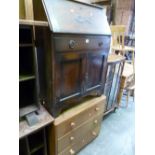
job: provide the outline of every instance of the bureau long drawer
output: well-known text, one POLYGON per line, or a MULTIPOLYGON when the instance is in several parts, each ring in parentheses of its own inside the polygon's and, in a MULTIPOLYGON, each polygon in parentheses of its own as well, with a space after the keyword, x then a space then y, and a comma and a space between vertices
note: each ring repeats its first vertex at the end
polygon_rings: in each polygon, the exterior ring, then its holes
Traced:
POLYGON ((93 133, 93 131, 98 125, 99 127, 103 118, 103 113, 100 113, 100 114, 92 118, 91 118, 87 121, 82 124, 74 130, 62 137, 58 139, 58 153, 62 152, 63 150, 69 146, 74 144, 79 140, 83 138, 87 133, 87 132, 92 131, 93 133))
POLYGON ((93 117, 99 114, 99 113, 103 113, 105 109, 105 102, 106 98, 105 96, 101 96, 94 99, 90 99, 92 100, 88 101, 88 104, 80 105, 80 107, 79 109, 77 105, 77 110, 74 109, 74 111, 70 110, 67 114, 61 115, 61 118, 57 118, 54 123, 56 134, 57 138, 63 137, 63 136, 69 132, 70 132, 79 126, 84 122, 88 120, 91 117, 93 117))
POLYGON ((95 50, 100 50, 105 52, 108 53, 110 42, 110 36, 102 36, 94 37, 90 36, 86 37, 77 37, 73 36, 75 37, 67 36, 55 36, 54 39, 54 43, 56 51, 59 52, 72 51, 72 52, 84 50, 82 51, 95 50))
POLYGON ((89 130, 81 139, 77 140, 75 144, 71 145, 62 152, 57 155, 73 155, 80 151, 81 149, 97 137, 99 133, 100 129, 100 125, 97 125, 96 128, 89 130))

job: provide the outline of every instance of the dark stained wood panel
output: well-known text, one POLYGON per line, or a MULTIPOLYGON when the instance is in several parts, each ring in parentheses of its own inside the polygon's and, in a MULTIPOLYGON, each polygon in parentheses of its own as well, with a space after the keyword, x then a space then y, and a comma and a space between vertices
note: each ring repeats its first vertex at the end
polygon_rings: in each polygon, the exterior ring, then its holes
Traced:
POLYGON ((84 75, 82 75, 84 64, 84 56, 83 54, 75 53, 69 53, 65 54, 57 54, 56 57, 56 78, 56 95, 59 99, 60 100, 65 100, 76 96, 81 94, 82 85, 81 80, 83 79, 82 76, 84 75), (67 97, 66 99, 64 98, 67 97))
POLYGON ((88 72, 86 76, 87 82, 88 80, 87 85, 87 89, 90 90, 94 88, 94 89, 101 86, 102 78, 102 73, 104 68, 104 64, 105 58, 104 60, 104 55, 101 55, 99 52, 97 55, 97 51, 94 55, 94 53, 89 53, 88 56, 88 61, 87 59, 88 65, 87 63, 88 67, 88 72))

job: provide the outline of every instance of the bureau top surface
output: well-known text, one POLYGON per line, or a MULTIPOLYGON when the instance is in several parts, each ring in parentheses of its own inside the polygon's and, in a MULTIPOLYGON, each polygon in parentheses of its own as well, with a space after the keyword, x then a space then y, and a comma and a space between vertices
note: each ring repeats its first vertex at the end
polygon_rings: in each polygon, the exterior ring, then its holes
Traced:
POLYGON ((54 124, 57 125, 58 125, 63 122, 74 116, 79 114, 87 109, 96 105, 102 102, 104 104, 106 100, 106 96, 103 95, 99 97, 91 97, 89 96, 84 99, 80 104, 68 110, 63 113, 58 117, 54 120, 54 124))
POLYGON ((88 4, 80 3, 76 1, 70 0, 42 0, 49 24, 51 30, 55 33, 67 33, 86 34, 104 34, 111 35, 111 33, 106 14, 106 9, 88 4))

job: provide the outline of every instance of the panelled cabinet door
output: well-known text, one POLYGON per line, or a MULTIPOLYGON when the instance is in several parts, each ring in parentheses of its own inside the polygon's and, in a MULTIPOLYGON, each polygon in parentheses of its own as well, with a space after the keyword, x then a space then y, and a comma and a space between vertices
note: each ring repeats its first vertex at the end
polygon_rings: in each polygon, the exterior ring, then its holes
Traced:
POLYGON ((87 58, 87 71, 85 75, 86 83, 86 92, 88 92, 102 87, 103 73, 104 66, 105 60, 105 54, 104 56, 101 52, 93 51, 94 52, 88 53, 87 58))
POLYGON ((70 53, 66 52, 67 53, 56 53, 56 69, 55 78, 56 78, 55 82, 56 98, 57 102, 61 102, 66 101, 75 97, 80 96, 83 94, 84 83, 83 79, 84 79, 85 70, 86 62, 86 55, 82 53, 74 52, 70 53))

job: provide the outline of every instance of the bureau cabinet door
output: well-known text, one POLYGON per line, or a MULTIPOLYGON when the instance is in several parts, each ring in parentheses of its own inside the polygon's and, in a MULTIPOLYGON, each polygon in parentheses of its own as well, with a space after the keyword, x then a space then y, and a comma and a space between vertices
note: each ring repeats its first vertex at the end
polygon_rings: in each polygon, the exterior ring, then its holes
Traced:
POLYGON ((84 80, 83 82, 85 69, 84 67, 86 66, 85 61, 85 54, 77 53, 79 52, 75 53, 71 52, 73 53, 57 53, 56 56, 56 72, 55 76, 56 78, 55 82, 56 81, 55 85, 56 95, 57 102, 61 102, 66 101, 70 99, 75 97, 80 96, 83 94, 83 90, 84 80))
POLYGON ((104 70, 105 62, 106 58, 105 60, 105 55, 104 55, 99 52, 93 51, 92 53, 88 53, 87 58, 87 71, 85 76, 86 80, 86 92, 101 88, 102 84, 104 83, 103 78, 104 70))

